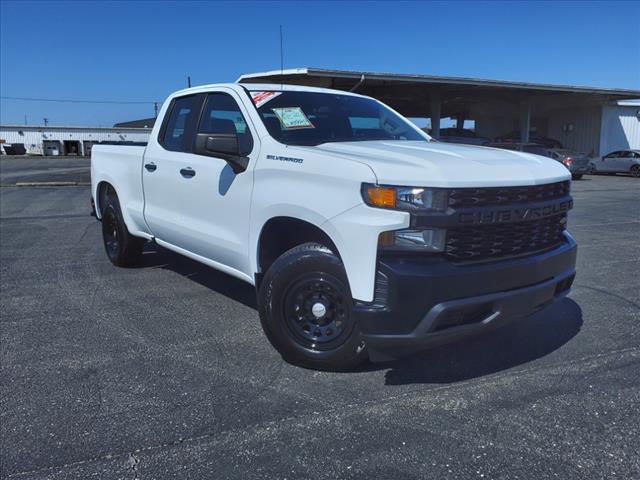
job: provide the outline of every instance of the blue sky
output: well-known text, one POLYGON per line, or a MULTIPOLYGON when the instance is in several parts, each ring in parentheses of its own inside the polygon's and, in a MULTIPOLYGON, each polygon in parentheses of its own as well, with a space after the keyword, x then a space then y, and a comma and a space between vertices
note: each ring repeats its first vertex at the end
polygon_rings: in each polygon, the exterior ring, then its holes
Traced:
MULTIPOLYGON (((206 2, 18 2, 0 1, 0 89, 2 96, 71 99, 161 102, 172 91, 185 87, 188 74, 196 84, 233 81, 242 73, 279 69, 279 24, 284 27, 285 67, 311 66, 328 68, 477 77, 484 78, 640 89, 640 2, 351 2, 210 3, 206 2)), ((0 123, 23 124, 26 114, 29 124, 38 124, 47 116, 52 124, 103 125, 153 115, 151 103, 131 105, 30 102, 1 99, 0 123)))

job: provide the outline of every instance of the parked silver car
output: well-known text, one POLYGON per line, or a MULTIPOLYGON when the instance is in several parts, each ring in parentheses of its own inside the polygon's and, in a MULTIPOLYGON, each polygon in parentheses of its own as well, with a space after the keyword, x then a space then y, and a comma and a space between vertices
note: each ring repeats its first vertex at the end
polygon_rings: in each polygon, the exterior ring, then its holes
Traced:
POLYGON ((630 173, 635 177, 640 177, 640 150, 618 150, 610 153, 604 156, 599 160, 591 161, 589 173, 606 173, 610 174, 623 173, 630 173))

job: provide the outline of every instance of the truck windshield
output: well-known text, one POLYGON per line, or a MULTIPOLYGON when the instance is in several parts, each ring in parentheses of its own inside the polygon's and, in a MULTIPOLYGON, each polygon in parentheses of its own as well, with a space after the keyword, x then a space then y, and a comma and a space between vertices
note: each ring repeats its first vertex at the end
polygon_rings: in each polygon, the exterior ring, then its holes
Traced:
POLYGON ((330 142, 346 142, 379 140, 428 141, 426 137, 421 135, 412 124, 383 105, 371 99, 355 96, 326 93, 290 91, 253 91, 250 95, 270 135, 279 142, 288 145, 317 145, 330 142))

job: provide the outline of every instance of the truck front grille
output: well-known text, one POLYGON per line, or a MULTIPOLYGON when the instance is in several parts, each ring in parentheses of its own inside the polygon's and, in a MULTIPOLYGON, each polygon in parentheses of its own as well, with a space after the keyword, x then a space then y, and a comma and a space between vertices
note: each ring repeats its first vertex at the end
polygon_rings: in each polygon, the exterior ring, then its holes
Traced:
POLYGON ((483 225, 458 227, 448 230, 446 243, 445 254, 449 259, 455 262, 468 262, 488 260, 530 254, 559 246, 562 242, 567 219, 566 213, 556 215, 544 218, 516 223, 483 225))
POLYGON ((542 185, 530 186, 506 187, 476 188, 463 188, 451 189, 449 193, 449 207, 454 208, 493 206, 538 202, 560 198, 569 194, 570 186, 570 181, 565 181, 542 185))

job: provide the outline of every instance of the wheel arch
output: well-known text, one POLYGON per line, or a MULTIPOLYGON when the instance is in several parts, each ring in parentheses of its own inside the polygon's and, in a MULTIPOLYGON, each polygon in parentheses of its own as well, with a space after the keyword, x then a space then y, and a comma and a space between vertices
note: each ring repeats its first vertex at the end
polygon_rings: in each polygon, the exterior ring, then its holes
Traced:
POLYGON ((340 252, 334 241, 328 233, 319 226, 306 220, 290 216, 277 216, 269 219, 263 224, 259 234, 256 246, 256 286, 258 287, 262 276, 279 256, 294 247, 305 243, 312 242, 324 245, 340 258, 340 252))
POLYGON ((108 189, 112 189, 115 194, 117 198, 118 194, 114 186, 108 180, 102 180, 98 182, 96 187, 95 204, 96 214, 97 218, 102 218, 102 209, 104 205, 104 200, 106 196, 108 189))

